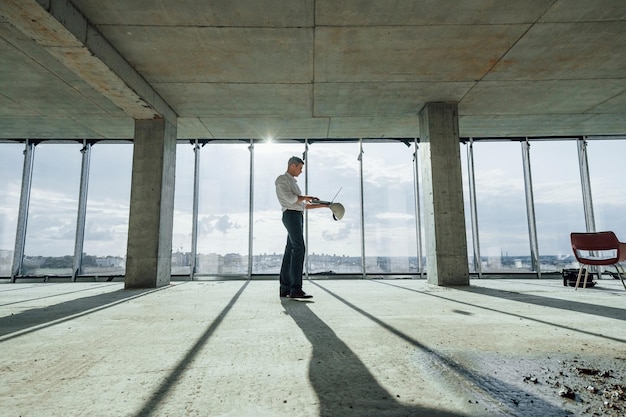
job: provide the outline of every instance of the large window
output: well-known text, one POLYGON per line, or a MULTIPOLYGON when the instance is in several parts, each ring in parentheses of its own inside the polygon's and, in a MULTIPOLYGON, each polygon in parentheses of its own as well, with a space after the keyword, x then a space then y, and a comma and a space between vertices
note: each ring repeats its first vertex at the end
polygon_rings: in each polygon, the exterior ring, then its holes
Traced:
POLYGON ((360 159, 359 143, 316 143, 310 146, 307 158, 308 194, 329 201, 341 189, 335 200, 345 206, 345 215, 341 221, 334 220, 330 211, 325 209, 316 209, 307 211, 308 225, 308 273, 362 273, 361 238, 360 159))
MULTIPOLYGON (((192 244, 193 218, 194 179, 195 161, 195 145, 188 142, 178 143, 176 150, 176 166, 174 214, 173 225, 172 254, 172 263, 171 270, 173 275, 190 275, 192 244)), ((198 145, 197 152, 200 152, 202 148, 198 145)))
POLYGON ((560 271, 564 268, 570 267, 572 250, 569 235, 573 231, 584 231, 585 227, 579 167, 576 141, 572 140, 562 141, 553 141, 537 140, 530 143, 533 188, 540 267, 540 272, 549 272, 560 271))
POLYGON ((130 192, 133 148, 131 143, 97 143, 91 147, 88 194, 86 214, 82 264, 82 273, 88 275, 106 275, 123 274, 125 270, 125 261, 127 244, 130 192))
POLYGON ((200 155, 199 180, 200 178, 197 255, 197 275, 221 274, 228 275, 248 273, 249 224, 250 156, 249 144, 223 144, 210 142, 202 150, 200 155))
MULTIPOLYGON (((287 233, 282 223, 282 212, 276 196, 275 187, 275 179, 286 171, 288 161, 291 156, 302 157, 305 150, 305 144, 296 142, 290 143, 259 143, 254 146, 254 210, 253 233, 253 265, 252 272, 256 274, 279 274, 287 237, 287 233)), ((306 185, 306 167, 297 179, 299 187, 305 193, 306 185)))
POLYGON ((385 273, 418 273, 414 172, 413 147, 407 147, 403 142, 390 142, 388 143, 364 143, 363 148, 364 217, 366 273, 370 274, 385 273))
POLYGON ((24 144, 6 143, 0 144, 0 253, 0 276, 10 276, 13 258, 13 253, 15 242, 22 176, 24 144))
MULTIPOLYGON (((414 158, 415 144, 391 140, 282 141, 277 143, 203 140, 178 142, 172 250, 172 275, 190 275, 195 264, 195 276, 235 276, 279 274, 287 234, 281 222, 281 210, 275 194, 275 177, 285 172, 290 155, 305 158, 305 170, 297 179, 302 192, 342 203, 346 211, 342 220, 334 220, 329 209, 305 211, 306 273, 327 275, 342 274, 373 276, 387 274, 418 274, 419 211, 414 194, 419 177, 414 158), (199 210, 194 222, 194 206, 199 210)), ((589 138, 584 149, 582 138, 562 139, 532 139, 527 141, 474 139, 472 153, 462 146, 463 181, 470 271, 485 273, 556 272, 574 265, 568 233, 592 228, 615 231, 620 237, 626 236, 626 189, 618 180, 626 147, 625 138, 589 138), (583 210, 583 186, 589 178, 593 203, 587 213, 583 210), (589 175, 579 160, 579 150, 586 149, 589 175), (475 232, 480 258, 473 262, 475 232), (473 185, 475 189, 475 208, 469 196, 473 185), (471 213, 477 213, 473 224, 471 213)), ((78 275, 121 275, 125 267, 133 147, 131 142, 96 142, 81 153, 82 142, 43 141, 35 146, 16 142, 0 143, 0 277, 8 277, 17 270, 21 276, 73 276, 75 262, 82 261, 78 275), (25 148, 32 157, 31 175, 25 176, 31 197, 19 211, 25 148), (81 156, 90 154, 86 204, 80 204, 81 156), (14 249, 22 250, 20 238, 24 238, 23 257, 14 264, 14 249), (83 241, 75 242, 82 217, 85 221, 83 241), (25 213, 25 228, 18 228, 18 214, 25 213), (82 255, 75 259, 75 249, 82 248, 82 255)))
POLYGON ((519 271, 528 271, 532 269, 526 207, 523 167, 519 142, 475 142, 474 147, 474 160, 479 239, 482 271, 486 272, 519 271))
MULTIPOLYGON (((621 178, 624 171, 624 159, 626 155, 626 140, 592 140, 588 142, 587 150, 591 184, 594 210, 596 231, 610 230, 615 232, 620 240, 626 240, 626 192, 626 185, 621 178)), ((582 227, 579 231, 586 231, 582 227)))
POLYGON ((74 250, 81 165, 81 143, 64 144, 43 142, 35 147, 32 183, 22 273, 24 275, 71 275, 74 259, 74 250))

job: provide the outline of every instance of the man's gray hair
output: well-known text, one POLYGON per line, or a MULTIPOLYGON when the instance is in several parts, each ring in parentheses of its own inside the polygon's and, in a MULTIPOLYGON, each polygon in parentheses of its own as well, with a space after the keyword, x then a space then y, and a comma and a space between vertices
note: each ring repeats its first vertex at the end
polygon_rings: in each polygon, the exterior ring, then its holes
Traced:
POLYGON ((292 156, 288 161, 288 166, 290 166, 293 164, 300 165, 304 165, 304 161, 300 158, 296 156, 292 156))

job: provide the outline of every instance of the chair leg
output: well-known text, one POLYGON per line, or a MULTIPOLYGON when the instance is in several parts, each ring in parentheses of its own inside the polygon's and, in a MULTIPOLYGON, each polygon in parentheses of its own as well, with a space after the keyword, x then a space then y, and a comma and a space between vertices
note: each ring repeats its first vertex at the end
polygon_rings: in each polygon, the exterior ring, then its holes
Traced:
POLYGON ((625 290, 626 290, 626 285, 624 282, 623 277, 624 269, 621 265, 617 264, 613 265, 615 266, 618 273, 618 275, 623 285, 625 290), (621 272, 620 270, 621 267, 621 272))
MULTIPOLYGON (((579 269, 579 271, 577 277, 575 288, 576 291, 578 288, 582 272, 584 265, 581 265, 579 269)), ((585 280, 586 282, 587 276, 588 271, 586 270, 585 270, 585 280)))

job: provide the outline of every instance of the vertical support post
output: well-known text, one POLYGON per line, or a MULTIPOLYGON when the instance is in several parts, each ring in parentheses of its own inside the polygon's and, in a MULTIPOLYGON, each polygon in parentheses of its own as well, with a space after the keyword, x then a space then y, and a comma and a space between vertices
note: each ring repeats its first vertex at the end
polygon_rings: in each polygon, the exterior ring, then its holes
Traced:
POLYGON ((420 170, 419 163, 419 145, 416 137, 414 139, 415 150, 413 156, 414 195, 415 203, 416 229, 417 261, 417 266, 420 277, 423 278, 424 274, 424 271, 422 259, 422 235, 421 231, 422 227, 421 216, 422 212, 420 198, 421 192, 419 184, 419 174, 420 170))
POLYGON ((154 288, 170 284, 171 268, 176 150, 176 125, 165 118, 153 120, 135 120, 135 130, 133 160, 133 166, 125 283, 125 289, 144 288, 154 288))
MULTIPOLYGON (((596 232, 595 215, 594 211, 588 161, 587 146, 587 142, 586 137, 577 139, 577 144, 579 164, 579 168, 584 212, 586 231, 589 232, 596 232)), ((597 273, 599 278, 602 273, 604 267, 600 266, 593 266, 588 268, 592 273, 597 273)))
POLYGON ((77 276, 81 274, 83 249, 85 232, 86 214, 88 191, 90 163, 91 144, 84 140, 83 141, 83 147, 80 151, 82 155, 81 174, 76 229, 74 251, 74 263, 72 271, 72 281, 76 281, 77 276))
POLYGON ((420 112, 420 134, 422 146, 422 161, 425 227, 427 248, 427 275, 429 283, 442 286, 469 285, 469 270, 467 256, 467 247, 464 212, 458 122, 458 111, 456 103, 427 103, 420 112))
POLYGON ((470 207, 472 232, 473 254, 473 260, 474 268, 477 273, 479 278, 482 278, 482 267, 480 246, 479 239, 478 216, 477 211, 476 191, 475 180, 474 156, 473 149, 473 138, 470 138, 467 150, 469 187, 470 207))
POLYGON ((586 138, 579 138, 577 141, 579 164, 580 176, 582 192, 584 210, 586 229, 587 232, 596 232, 595 218, 589 172, 588 158, 587 153, 587 142, 586 138))
MULTIPOLYGON (((305 279, 310 279, 309 275, 310 273, 309 250, 309 224, 308 222, 309 218, 308 214, 308 210, 304 210, 304 229, 305 251, 304 273, 305 279)), ((305 186, 304 194, 309 196, 309 169, 308 171, 309 163, 309 158, 308 154, 309 148, 308 137, 305 141, 305 148, 302 156, 302 160, 305 161, 304 168, 305 173, 305 177, 304 188, 305 186)))
POLYGON ((249 224, 248 249, 248 265, 247 278, 251 279, 252 274, 253 262, 253 239, 254 209, 254 143, 253 139, 250 139, 249 152, 249 224))
POLYGON ((193 186, 192 209, 192 236, 191 243, 190 266, 190 280, 194 280, 197 267, 197 248, 198 226, 199 196, 200 157, 200 146, 197 138, 193 145, 194 147, 194 175, 193 186))
POLYGON ((11 278, 11 282, 15 282, 17 276, 22 275, 22 271, 27 225, 30 197, 32 182, 32 173, 35 149, 35 143, 26 139, 25 145, 20 198, 15 241, 15 245, 13 255, 11 278))
POLYGON ((361 252, 362 274, 362 278, 366 278, 366 263, 365 240, 365 232, 364 209, 364 187, 363 164, 363 140, 361 137, 359 140, 359 146, 360 146, 358 159, 359 163, 360 181, 360 209, 361 231, 361 252))
POLYGON ((530 145, 526 137, 526 140, 521 142, 524 173, 525 193, 527 214, 530 243, 531 261, 532 269, 536 271, 538 279, 541 275, 539 258, 538 241, 536 227, 536 221, 533 190, 532 185, 532 177, 530 159, 530 145))

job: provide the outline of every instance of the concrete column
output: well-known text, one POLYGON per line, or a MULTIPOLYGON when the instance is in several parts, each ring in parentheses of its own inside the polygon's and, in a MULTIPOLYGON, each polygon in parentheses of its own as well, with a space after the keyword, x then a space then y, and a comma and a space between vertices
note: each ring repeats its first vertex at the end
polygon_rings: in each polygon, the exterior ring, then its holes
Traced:
POLYGON ((176 148, 176 125, 164 119, 154 120, 135 120, 135 129, 129 223, 125 283, 125 288, 155 288, 169 284, 171 275, 171 261, 173 222, 176 148))
POLYGON ((422 159, 422 170, 425 235, 427 258, 427 277, 430 284, 445 286, 456 286, 469 285, 469 273, 463 199, 457 103, 427 103, 420 113, 420 144, 422 159))

